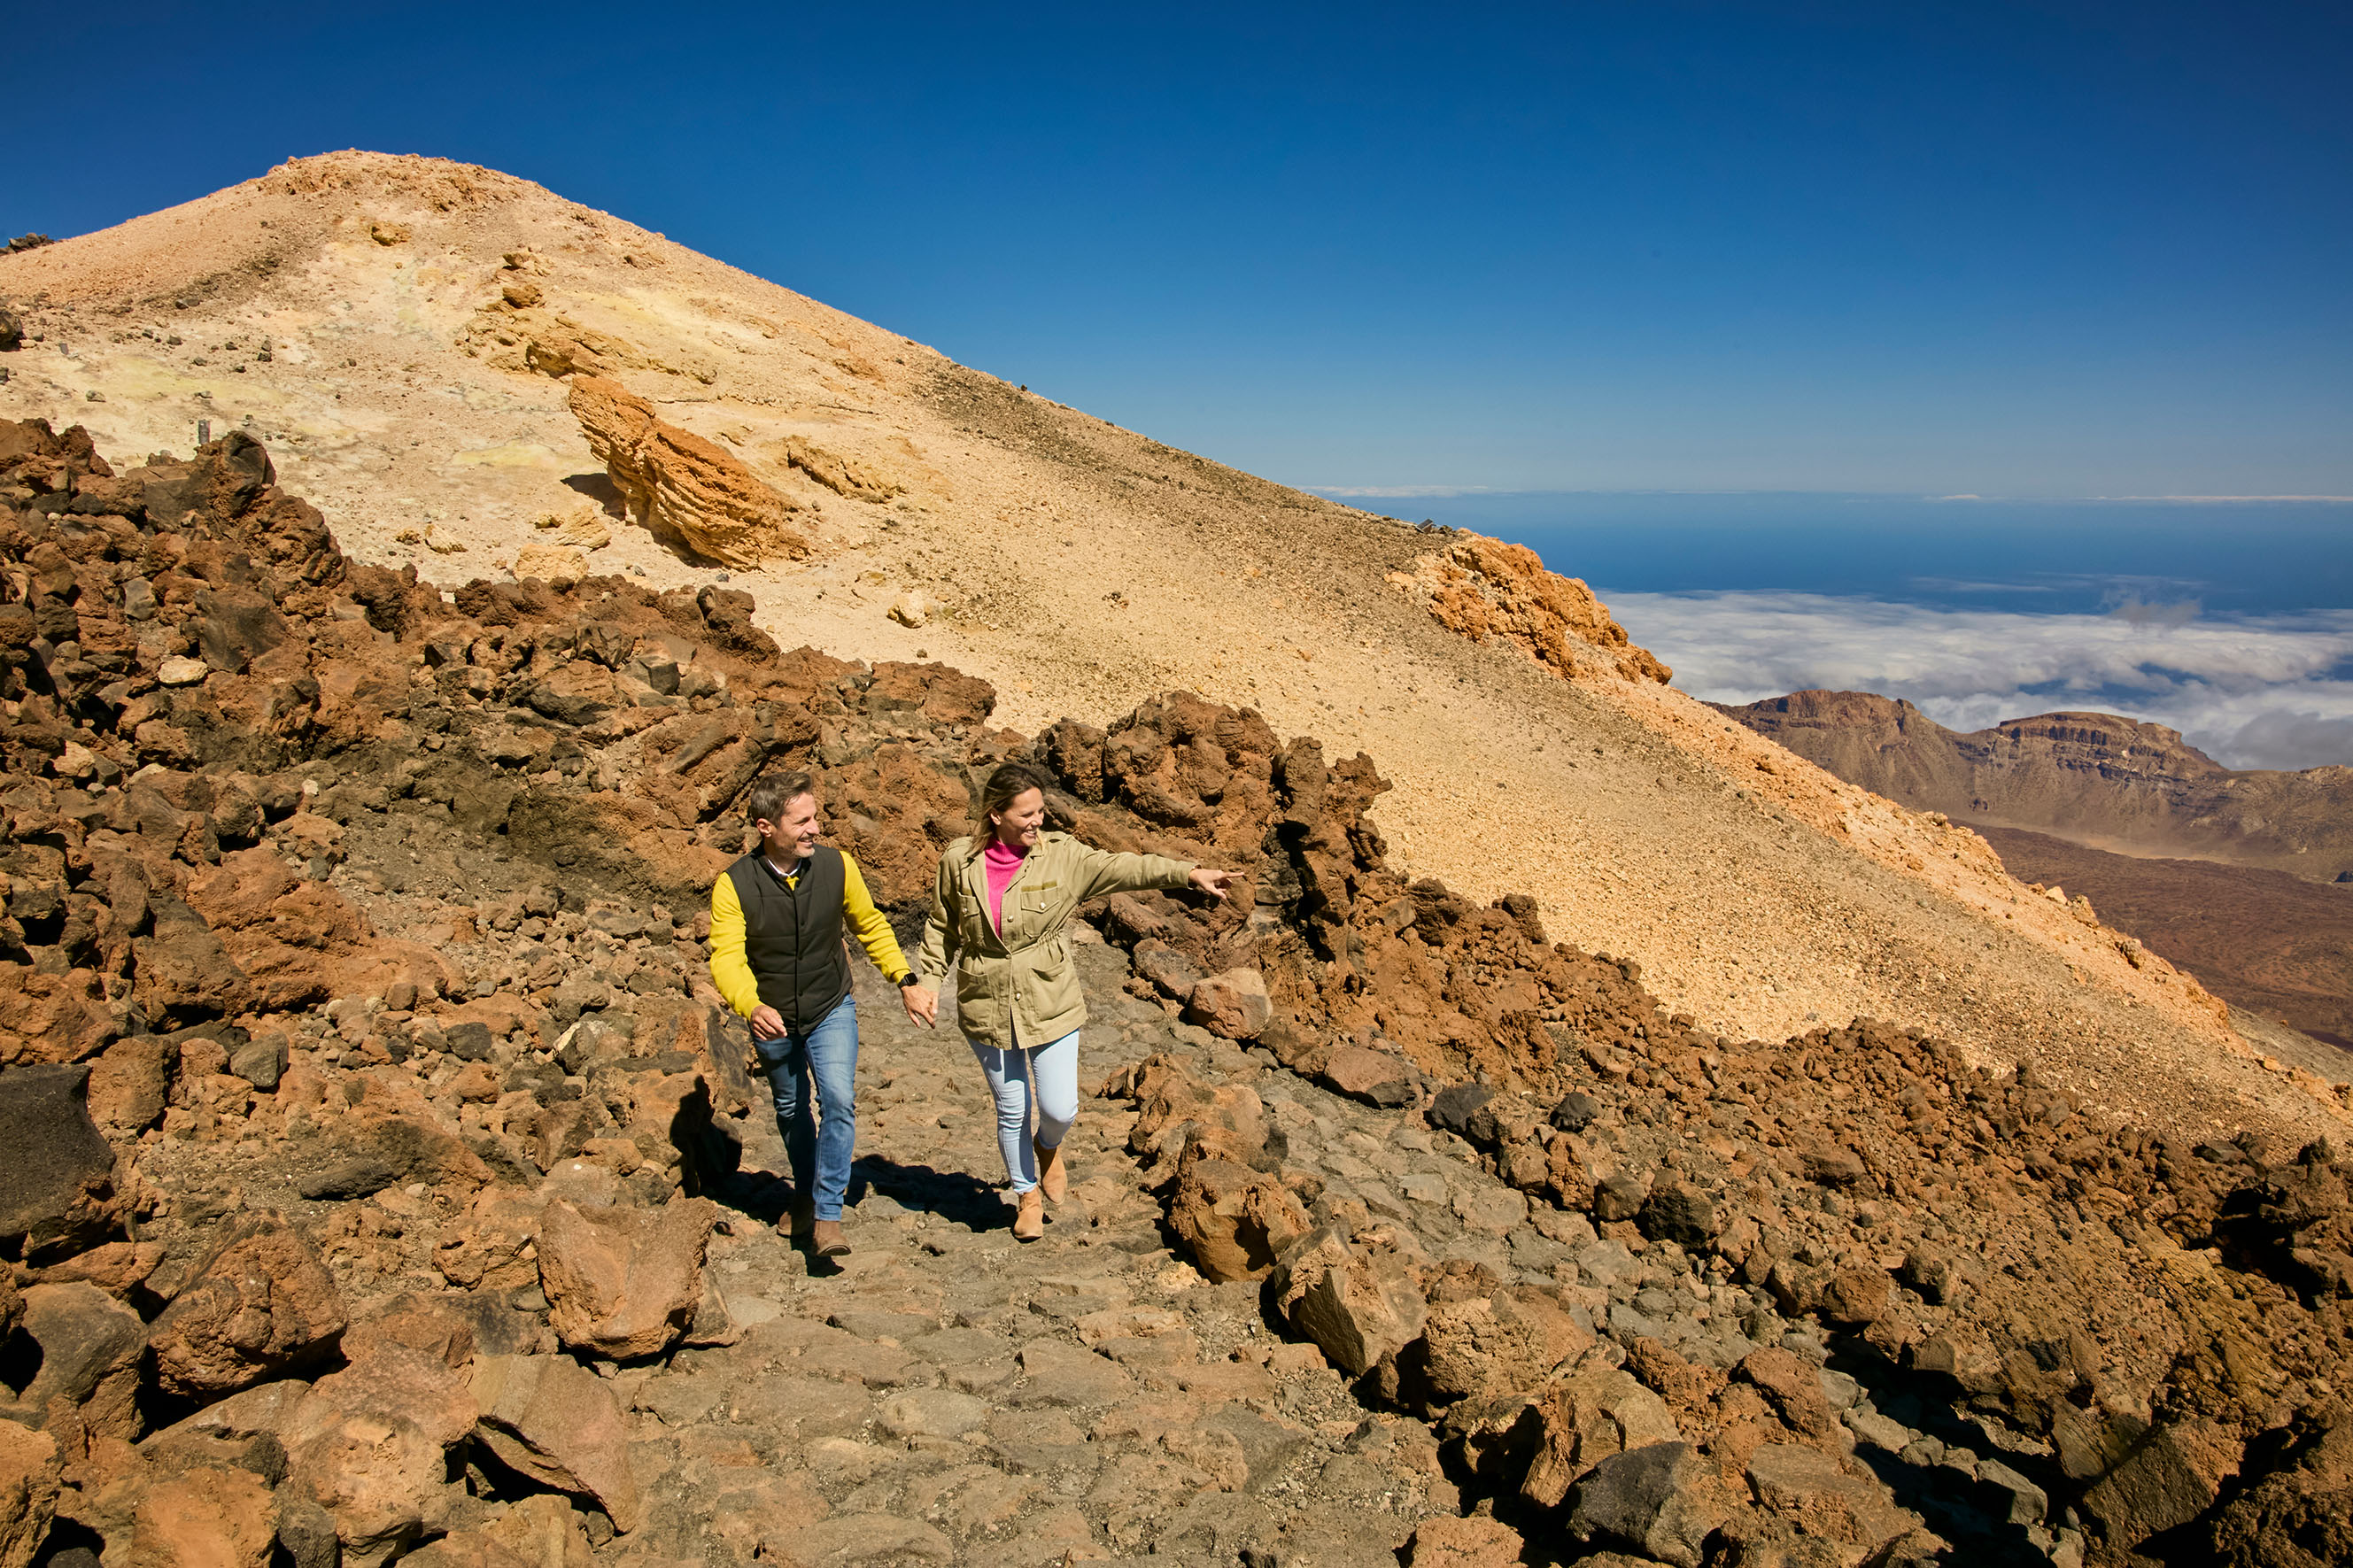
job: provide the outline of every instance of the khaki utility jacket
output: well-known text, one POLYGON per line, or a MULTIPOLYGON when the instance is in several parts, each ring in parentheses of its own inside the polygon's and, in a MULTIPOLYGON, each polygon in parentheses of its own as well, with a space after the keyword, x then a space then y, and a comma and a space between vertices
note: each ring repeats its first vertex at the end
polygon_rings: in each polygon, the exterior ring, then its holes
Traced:
POLYGON ((1082 1026, 1087 1016, 1067 926, 1079 904, 1112 893, 1186 886, 1196 863, 1156 856, 1102 851, 1060 833, 1047 833, 1029 854, 1003 896, 1003 932, 988 918, 986 858, 974 838, 960 838, 947 847, 940 862, 929 919, 915 965, 924 984, 939 989, 953 968, 960 1026, 969 1037, 997 1048, 1042 1047, 1082 1026))

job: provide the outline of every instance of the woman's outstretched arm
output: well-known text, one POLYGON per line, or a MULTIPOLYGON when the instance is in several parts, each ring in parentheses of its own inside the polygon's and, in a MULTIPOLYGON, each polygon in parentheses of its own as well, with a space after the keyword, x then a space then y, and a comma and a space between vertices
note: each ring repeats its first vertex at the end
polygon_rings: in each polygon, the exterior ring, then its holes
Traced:
POLYGON ((1116 892, 1173 889, 1191 885, 1221 900, 1232 872, 1199 867, 1197 863, 1155 855, 1103 851, 1088 847, 1082 866, 1082 888, 1078 902, 1116 892))

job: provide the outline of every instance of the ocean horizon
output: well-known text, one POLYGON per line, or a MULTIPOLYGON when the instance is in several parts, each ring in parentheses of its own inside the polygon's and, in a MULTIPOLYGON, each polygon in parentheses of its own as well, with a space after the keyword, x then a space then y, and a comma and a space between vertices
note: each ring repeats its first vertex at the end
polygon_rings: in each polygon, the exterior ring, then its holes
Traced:
POLYGON ((1553 571, 1586 580, 1635 639, 1675 668, 1675 687, 1708 700, 1740 703, 1810 688, 1863 690, 1911 700, 1939 722, 1962 731, 2058 709, 2101 710, 2169 726, 2228 766, 2281 768, 2353 763, 2353 498, 1978 498, 1817 492, 1473 491, 1451 494, 1345 494, 1348 505, 1475 531, 1530 546, 1553 571))

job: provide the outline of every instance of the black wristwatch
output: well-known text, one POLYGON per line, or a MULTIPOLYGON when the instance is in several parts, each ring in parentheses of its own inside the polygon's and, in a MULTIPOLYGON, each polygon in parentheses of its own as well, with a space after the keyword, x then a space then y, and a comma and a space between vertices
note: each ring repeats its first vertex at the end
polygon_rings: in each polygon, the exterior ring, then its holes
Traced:
POLYGON ((910 986, 919 985, 921 982, 920 977, 916 973, 911 971, 896 984, 902 990, 910 986))

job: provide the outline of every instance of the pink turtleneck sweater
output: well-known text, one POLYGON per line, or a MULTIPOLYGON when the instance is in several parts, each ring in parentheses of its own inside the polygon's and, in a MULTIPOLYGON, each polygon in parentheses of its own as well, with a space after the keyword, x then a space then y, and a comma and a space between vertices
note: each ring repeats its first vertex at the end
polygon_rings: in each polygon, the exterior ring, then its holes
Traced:
POLYGON ((1003 927, 1002 908, 1003 895, 1018 872, 1025 858, 1024 854, 992 839, 984 854, 988 904, 993 924, 1001 935, 1003 927))

